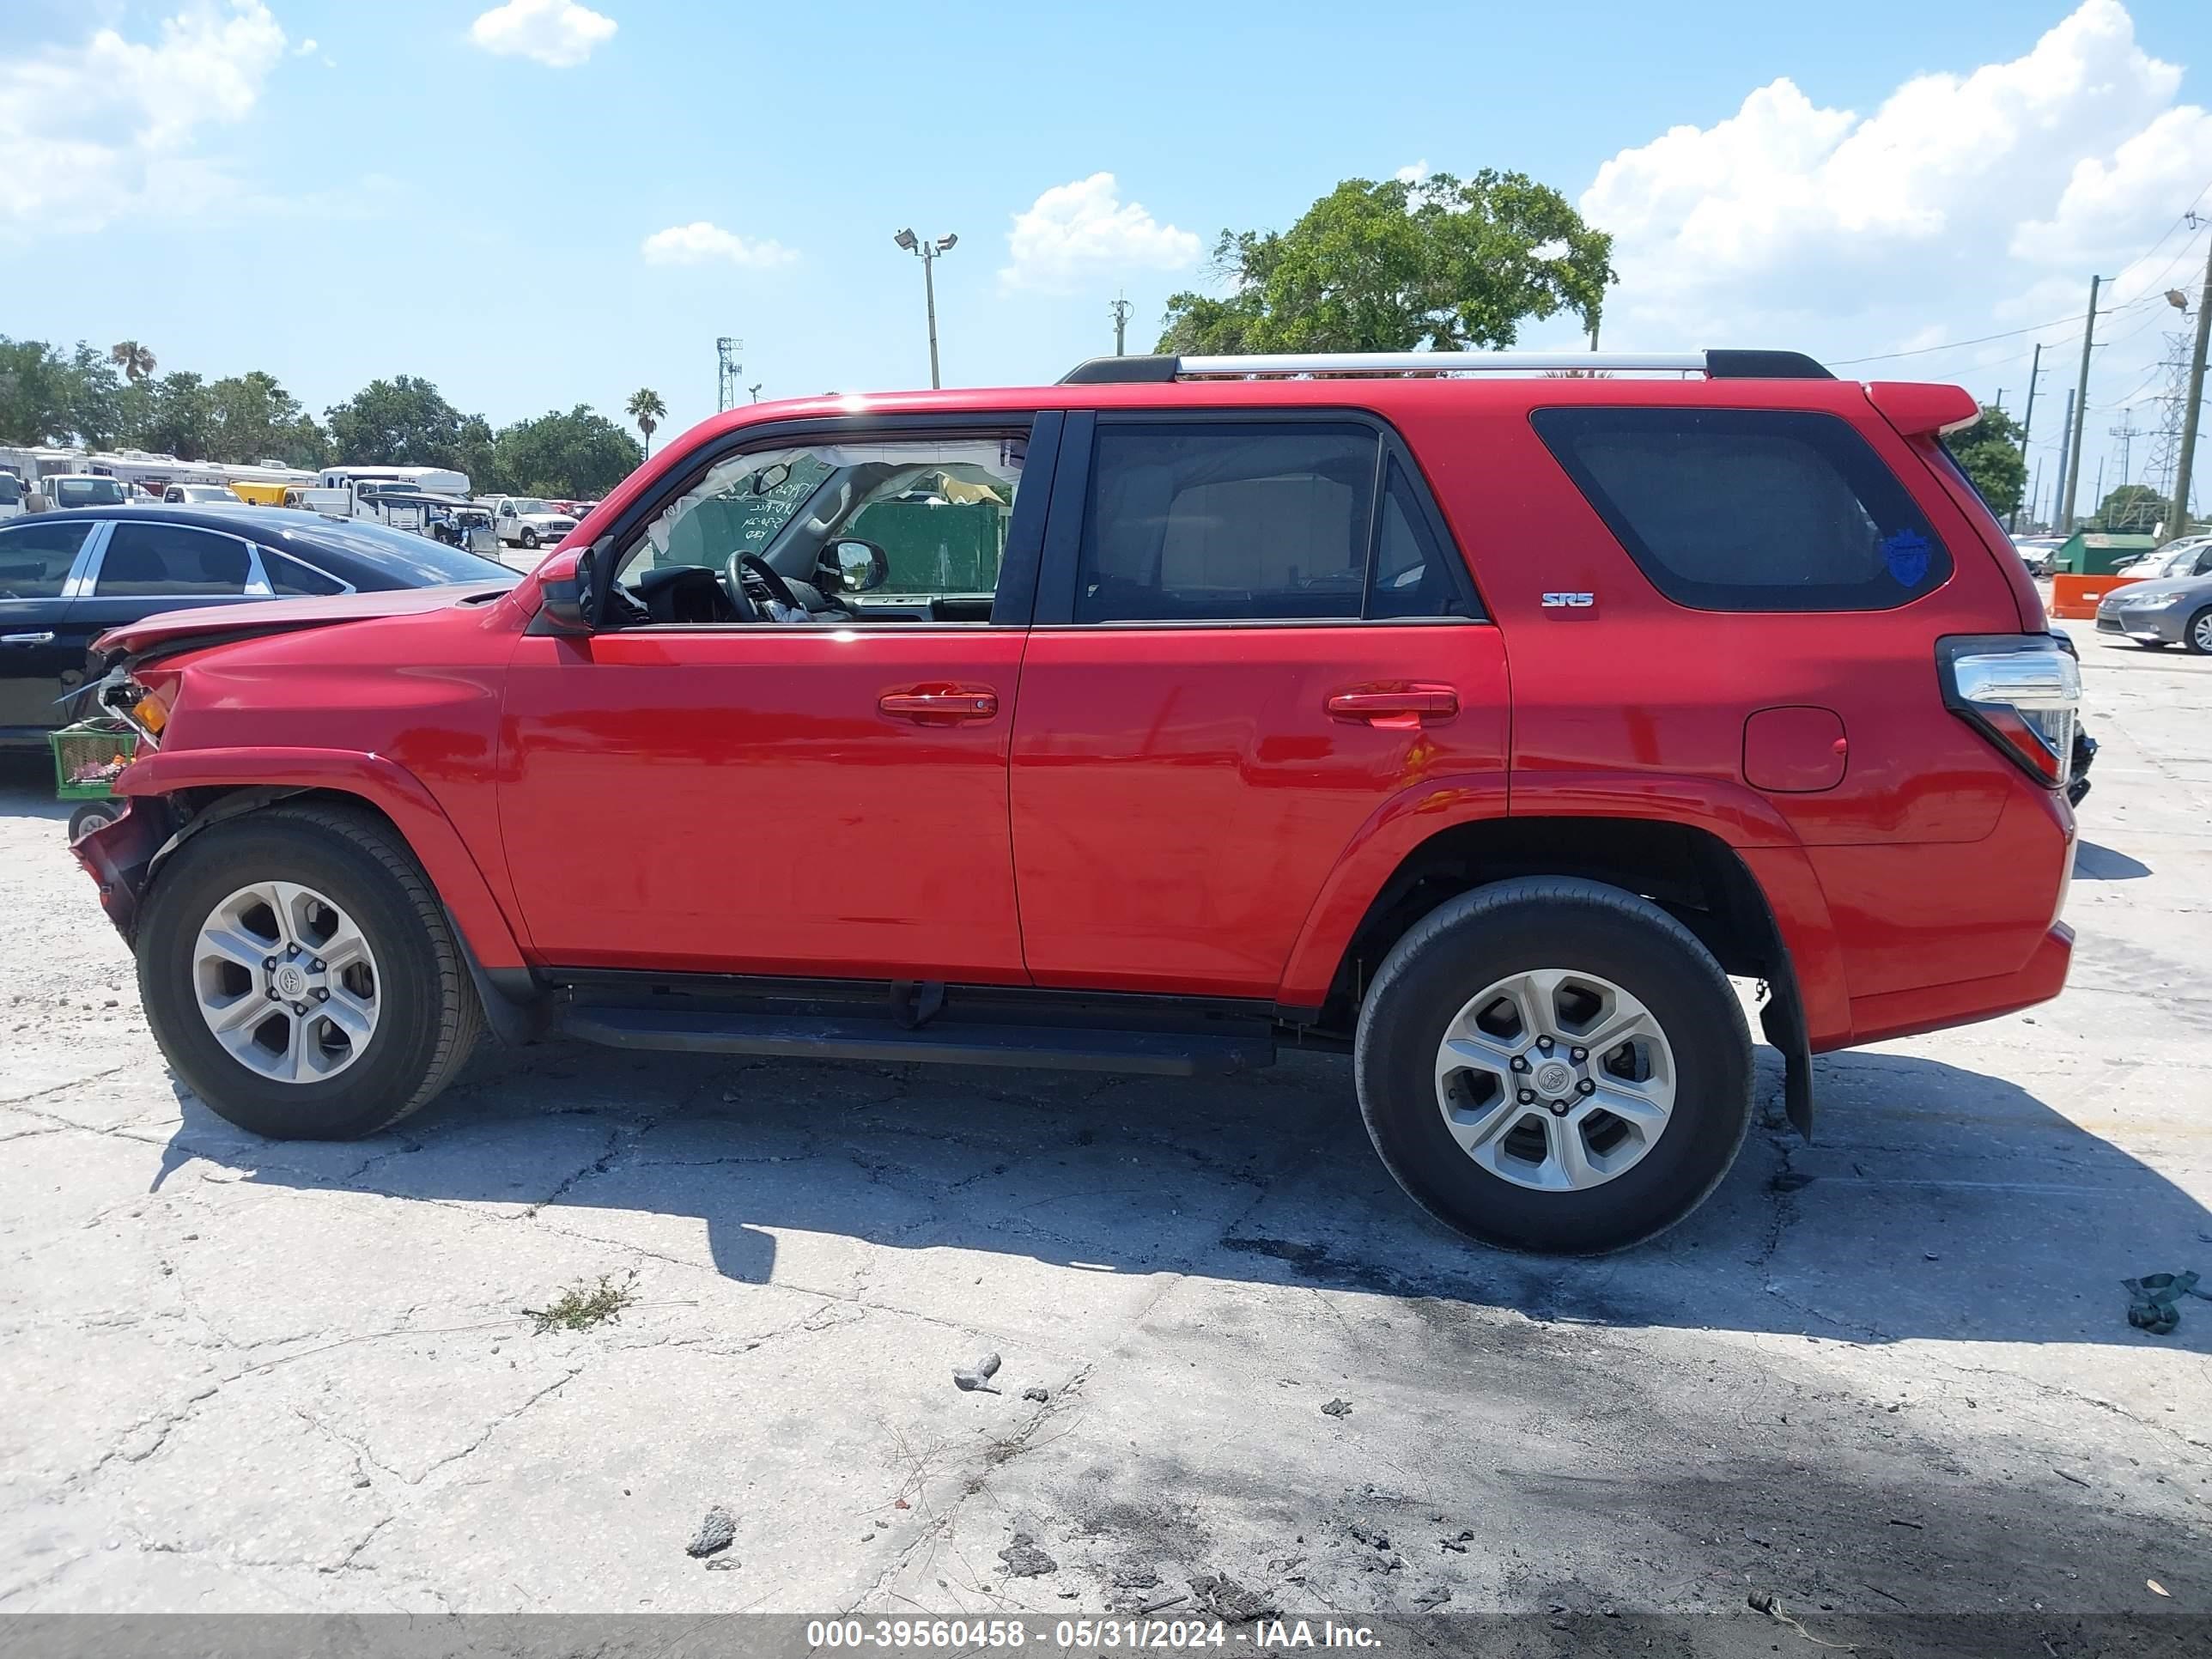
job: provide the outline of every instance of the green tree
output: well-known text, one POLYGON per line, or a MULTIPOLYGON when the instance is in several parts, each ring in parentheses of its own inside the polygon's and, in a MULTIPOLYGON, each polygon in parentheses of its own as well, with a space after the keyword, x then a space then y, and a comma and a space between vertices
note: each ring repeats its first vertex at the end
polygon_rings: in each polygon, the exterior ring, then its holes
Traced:
POLYGON ((102 353, 81 341, 67 357, 46 342, 0 338, 0 441, 24 445, 80 443, 97 448, 114 441, 120 422, 120 381, 102 353))
POLYGON ((212 456, 222 461, 249 464, 269 459, 313 471, 330 459, 328 440, 321 428, 273 376, 258 370, 216 380, 207 388, 213 415, 212 456))
POLYGON ((330 438, 339 459, 352 464, 452 467, 459 465, 467 419, 425 379, 403 374, 387 380, 377 379, 345 402, 325 410, 330 438))
POLYGON ((1945 443, 1954 460, 1979 492, 1992 513, 2001 519, 2011 514, 2020 506, 2027 482, 2027 467, 2020 446, 2020 428, 2008 413, 1986 404, 1976 422, 1946 438, 1945 443))
POLYGON ((1437 173, 1419 182, 1346 180, 1318 201, 1286 232, 1224 232, 1213 250, 1214 267, 1233 284, 1225 299, 1188 291, 1171 296, 1158 350, 1177 353, 1450 349, 1510 346, 1522 319, 1572 312, 1589 331, 1597 327, 1606 289, 1613 280, 1610 234, 1588 226, 1562 194, 1520 173, 1485 169, 1467 180, 1437 173))
POLYGON ((506 488, 516 493, 574 498, 602 497, 641 463, 643 458, 639 444, 612 422, 580 404, 566 414, 556 411, 501 429, 495 446, 495 468, 506 488))
POLYGON ((644 436, 644 454, 649 458, 652 434, 666 416, 665 404, 659 393, 648 388, 642 388, 631 395, 626 405, 626 412, 644 436))
POLYGON ((2104 532, 2149 533, 2169 514, 2170 501, 2150 486, 2140 483, 2122 483, 2106 495, 2093 521, 2094 527, 2104 532))
POLYGON ((118 436, 130 446, 194 461, 216 458, 217 416, 211 389, 199 374, 179 370, 161 377, 158 381, 141 381, 136 389, 148 395, 129 400, 126 428, 118 436))

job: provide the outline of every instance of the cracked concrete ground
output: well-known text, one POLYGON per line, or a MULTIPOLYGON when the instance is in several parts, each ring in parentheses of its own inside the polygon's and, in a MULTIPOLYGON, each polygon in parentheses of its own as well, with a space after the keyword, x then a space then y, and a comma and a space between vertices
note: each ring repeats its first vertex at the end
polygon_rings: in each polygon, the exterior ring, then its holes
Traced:
POLYGON ((1472 1250, 1425 1223, 1370 1156, 1342 1060, 1308 1057, 1227 1084, 640 1057, 566 1048, 480 1055, 460 1085, 400 1132, 354 1146, 269 1145, 233 1131, 173 1086, 137 1012, 128 961, 70 862, 36 766, 0 774, 0 1611, 1042 1610, 1213 1605, 1212 1573, 1291 1611, 1699 1610, 1770 1589, 1802 1613, 2203 1611, 2212 1601, 2212 1304, 2192 1302, 2164 1340, 2124 1325, 2120 1278, 2212 1264, 2212 662, 2106 648, 2084 635, 2090 721, 2104 744, 2069 913, 2081 933, 2071 990, 2031 1014, 1821 1062, 1820 1144, 1802 1147, 1780 1126, 1774 1057, 1761 1051, 1765 1119, 1716 1199, 1661 1243, 1599 1262, 1554 1263, 1472 1250), (538 1334, 524 1313, 573 1285, 634 1274, 632 1305, 596 1329, 538 1334), (684 1547, 714 1504, 736 1517, 732 1547, 702 1562, 684 1547), (991 1390, 957 1391, 951 1373, 989 1350, 1005 1357, 991 1390))

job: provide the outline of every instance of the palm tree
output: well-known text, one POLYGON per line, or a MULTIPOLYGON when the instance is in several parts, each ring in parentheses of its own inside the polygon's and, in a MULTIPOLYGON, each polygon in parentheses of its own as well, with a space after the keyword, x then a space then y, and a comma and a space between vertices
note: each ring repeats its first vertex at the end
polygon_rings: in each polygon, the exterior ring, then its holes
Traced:
POLYGON ((641 388, 630 397, 626 406, 628 415, 640 428, 644 437, 646 452, 649 458, 652 434, 666 415, 665 404, 659 393, 648 388, 641 388))
POLYGON ((134 384, 143 381, 152 374, 157 366, 155 354, 135 340, 124 340, 111 346, 110 361, 122 368, 128 380, 134 384))

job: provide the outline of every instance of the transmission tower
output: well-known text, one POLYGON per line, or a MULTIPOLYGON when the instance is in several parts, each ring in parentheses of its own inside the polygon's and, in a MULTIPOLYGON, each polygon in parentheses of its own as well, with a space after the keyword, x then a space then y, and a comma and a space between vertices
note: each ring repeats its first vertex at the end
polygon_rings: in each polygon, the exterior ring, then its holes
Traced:
POLYGON ((2171 500, 2174 485, 2188 383, 2191 337, 2185 331, 2166 334, 2166 352, 2160 365, 2166 372, 2164 387, 2157 400, 2159 411, 2145 480, 2163 499, 2171 500))
POLYGON ((2131 481, 2130 470, 2132 440, 2143 434, 2144 429, 2136 428, 2132 423, 2132 410, 2124 409, 2120 424, 2108 429, 2108 435, 2119 441, 2118 482, 2123 484, 2131 481))
POLYGON ((719 337, 716 342, 718 358, 718 411, 725 411, 737 405, 740 400, 743 369, 739 358, 744 348, 744 341, 732 337, 719 337))

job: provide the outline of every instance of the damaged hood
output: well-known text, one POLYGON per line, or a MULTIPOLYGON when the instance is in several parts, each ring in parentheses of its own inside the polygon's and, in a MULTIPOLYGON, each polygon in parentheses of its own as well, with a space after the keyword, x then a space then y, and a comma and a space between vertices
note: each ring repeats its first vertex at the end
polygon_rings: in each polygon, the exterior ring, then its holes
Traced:
POLYGON ((431 611, 512 591, 505 583, 470 583, 187 609, 159 613, 108 631, 93 642, 92 655, 100 661, 354 622, 431 611))

